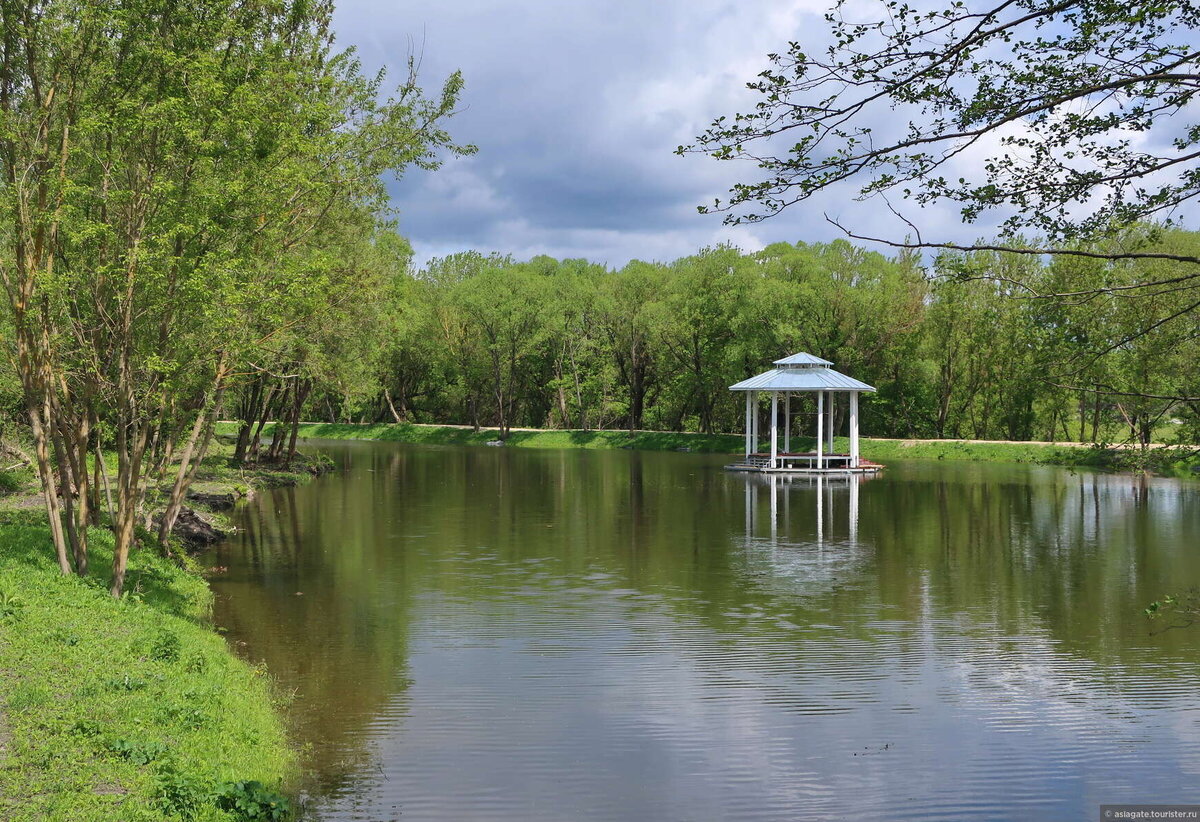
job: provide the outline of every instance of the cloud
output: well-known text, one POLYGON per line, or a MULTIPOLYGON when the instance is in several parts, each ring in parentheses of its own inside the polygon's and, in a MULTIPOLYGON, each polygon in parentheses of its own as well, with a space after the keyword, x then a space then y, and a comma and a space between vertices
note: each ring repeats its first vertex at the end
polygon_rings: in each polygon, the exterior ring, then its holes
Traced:
POLYGON ((714 116, 746 108, 753 102, 744 85, 766 66, 766 54, 805 27, 815 28, 825 2, 745 2, 664 0, 655 3, 553 2, 510 4, 481 0, 448 3, 419 0, 400 5, 384 0, 348 0, 339 6, 335 24, 340 46, 355 45, 367 69, 385 65, 398 79, 410 54, 418 55, 424 84, 433 89, 449 72, 461 68, 467 81, 462 111, 450 124, 455 138, 481 147, 476 157, 449 160, 436 173, 412 172, 390 188, 403 232, 411 239, 420 259, 467 248, 526 256, 538 253, 587 258, 619 267, 631 258, 672 259, 721 240, 753 248, 778 239, 816 239, 800 214, 762 228, 725 228, 718 217, 698 215, 696 206, 724 193, 739 175, 752 170, 695 156, 680 158, 672 151, 698 134, 714 116))
MULTIPOLYGON (((751 109, 756 98, 744 85, 768 65, 766 55, 795 39, 810 53, 823 46, 827 0, 657 0, 653 4, 620 0, 540 0, 515 4, 489 0, 409 0, 342 0, 335 21, 340 46, 356 45, 367 70, 386 65, 398 79, 410 54, 419 56, 423 83, 432 90, 452 71, 462 69, 466 82, 462 110, 449 125, 455 139, 480 146, 477 157, 450 159, 436 172, 413 171, 390 188, 403 233, 411 239, 419 261, 465 249, 503 252, 522 258, 542 253, 620 266, 632 258, 671 260, 717 242, 731 242, 749 251, 777 241, 825 241, 844 235, 824 219, 826 212, 863 234, 899 240, 912 232, 879 201, 855 202, 856 185, 845 185, 753 227, 724 227, 719 215, 698 215, 696 206, 725 196, 733 183, 755 179, 753 164, 717 162, 703 155, 675 156, 675 147, 692 141, 715 117, 751 109)), ((964 226, 953 203, 921 209, 910 203, 903 210, 920 225, 925 239, 968 241, 990 234, 1004 214, 988 214, 978 225, 964 226)), ((951 164, 953 172, 975 173, 994 141, 986 141, 951 164)))

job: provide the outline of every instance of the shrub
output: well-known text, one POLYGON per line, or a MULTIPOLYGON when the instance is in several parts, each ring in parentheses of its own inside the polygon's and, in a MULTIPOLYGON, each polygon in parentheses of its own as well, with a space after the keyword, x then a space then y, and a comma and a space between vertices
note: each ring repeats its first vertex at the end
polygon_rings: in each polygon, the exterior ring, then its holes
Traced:
POLYGON ((204 781, 192 774, 180 772, 173 763, 167 762, 158 767, 155 775, 156 791, 155 801, 158 808, 166 814, 172 814, 186 820, 193 819, 202 805, 209 801, 211 794, 206 788, 204 781))
POLYGON ((26 473, 15 471, 6 471, 0 471, 0 496, 11 494, 20 491, 27 481, 28 477, 26 473))
POLYGON ((106 746, 108 750, 121 758, 139 765, 145 765, 158 759, 168 751, 167 746, 159 742, 142 742, 121 738, 108 741, 106 746))
POLYGON ((223 784, 215 802, 219 808, 231 813, 239 820, 274 822, 287 819, 291 813, 291 807, 288 799, 268 789, 260 781, 243 781, 223 784))
POLYGON ((166 662, 177 662, 180 656, 181 643, 177 635, 169 631, 162 631, 155 639, 151 646, 150 653, 151 658, 166 662))

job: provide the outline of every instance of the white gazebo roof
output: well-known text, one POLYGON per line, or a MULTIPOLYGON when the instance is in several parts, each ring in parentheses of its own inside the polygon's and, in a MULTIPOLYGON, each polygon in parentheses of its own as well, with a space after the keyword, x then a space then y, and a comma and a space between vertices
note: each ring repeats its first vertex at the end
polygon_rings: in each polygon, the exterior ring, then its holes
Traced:
POLYGON ((832 362, 804 352, 800 352, 778 360, 774 361, 773 365, 782 366, 833 366, 832 362))
POLYGON ((775 361, 779 367, 729 386, 731 391, 802 392, 835 391, 858 392, 875 392, 874 387, 832 369, 828 361, 803 352, 775 361))

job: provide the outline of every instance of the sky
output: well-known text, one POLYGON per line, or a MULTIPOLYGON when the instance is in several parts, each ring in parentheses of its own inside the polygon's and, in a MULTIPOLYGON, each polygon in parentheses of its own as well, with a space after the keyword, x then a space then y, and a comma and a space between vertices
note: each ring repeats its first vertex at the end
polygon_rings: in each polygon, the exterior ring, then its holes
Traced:
MULTIPOLYGON (((675 147, 692 141, 715 117, 750 110, 756 98, 744 86, 768 66, 767 53, 784 50, 789 39, 819 48, 824 35, 826 0, 512 0, 341 0, 334 22, 339 47, 355 46, 368 73, 385 66, 398 82, 410 54, 418 55, 423 86, 434 94, 448 73, 461 69, 466 83, 460 111, 448 124, 455 141, 478 145, 477 156, 448 159, 437 172, 412 171, 389 185, 402 233, 412 241, 418 266, 434 257, 469 249, 526 259, 539 254, 588 260, 619 268, 632 259, 669 261, 724 241, 751 252, 777 241, 828 241, 843 234, 825 220, 825 213, 864 233, 903 239, 906 230, 889 216, 882 202, 854 203, 850 190, 793 206, 777 217, 753 226, 724 226, 720 215, 700 215, 696 206, 724 196, 733 182, 754 180, 755 168, 744 163, 718 162, 702 155, 676 156, 675 147)), ((969 239, 987 234, 986 226, 963 227, 950 207, 913 212, 926 237, 969 239)))

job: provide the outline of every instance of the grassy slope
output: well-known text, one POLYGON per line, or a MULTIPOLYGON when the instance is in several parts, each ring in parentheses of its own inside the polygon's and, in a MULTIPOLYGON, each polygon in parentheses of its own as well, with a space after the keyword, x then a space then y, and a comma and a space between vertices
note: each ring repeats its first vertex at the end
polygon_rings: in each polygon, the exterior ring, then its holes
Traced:
MULTIPOLYGON (((1107 467, 1133 467, 1134 452, 1088 447, 1039 443, 1010 443, 967 441, 942 441, 862 439, 861 450, 865 458, 883 462, 898 459, 954 460, 1039 463, 1107 467)), ((690 433, 605 431, 520 430, 512 432, 506 441, 507 446, 538 448, 582 448, 654 450, 687 450, 699 453, 741 453, 744 441, 741 435, 709 435, 690 433)), ((301 426, 299 435, 306 438, 380 440, 420 444, 461 445, 482 445, 499 437, 495 429, 474 432, 468 428, 407 424, 346 424, 314 423, 301 426)), ((793 448, 799 451, 816 447, 812 438, 793 438, 793 448)), ((223 423, 221 433, 236 434, 236 424, 223 423)), ((838 438, 834 448, 845 451, 849 448, 846 438, 838 438)))
MULTIPOLYGON (((703 453, 731 453, 739 448, 743 438, 733 435, 706 435, 689 433, 604 431, 553 430, 513 430, 505 442, 510 446, 536 448, 572 448, 658 450, 675 450, 684 448, 703 453)), ((468 428, 402 424, 381 424, 367 425, 315 423, 300 426, 299 435, 306 438, 381 440, 420 444, 459 445, 482 445, 498 438, 499 432, 493 429, 484 429, 477 433, 468 428)), ((236 424, 222 424, 221 433, 236 433, 236 424)))
POLYGON ((60 576, 51 554, 44 515, 31 511, 8 513, 0 524, 0 820, 149 821, 189 817, 171 810, 193 805, 194 818, 204 820, 232 819, 207 798, 224 782, 259 780, 275 788, 289 772, 293 764, 265 675, 235 658, 206 620, 212 596, 204 580, 145 550, 132 554, 125 600, 113 601, 106 591, 112 536, 101 528, 92 531, 92 574, 86 578, 60 576))

